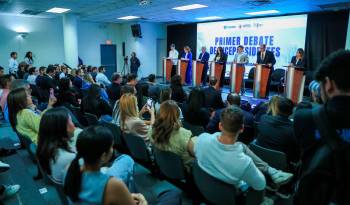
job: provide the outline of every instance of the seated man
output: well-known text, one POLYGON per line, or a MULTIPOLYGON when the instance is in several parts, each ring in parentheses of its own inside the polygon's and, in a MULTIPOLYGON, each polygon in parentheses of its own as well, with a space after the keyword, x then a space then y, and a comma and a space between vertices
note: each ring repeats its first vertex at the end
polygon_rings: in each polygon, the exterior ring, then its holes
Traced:
POLYGON ((217 83, 217 79, 214 77, 210 77, 209 82, 209 87, 204 89, 203 89, 205 97, 205 107, 208 108, 216 110, 224 107, 224 104, 222 100, 221 93, 220 91, 216 90, 215 86, 217 83))
POLYGON ((222 111, 219 126, 220 132, 213 134, 204 133, 199 136, 194 146, 194 152, 200 167, 210 175, 230 184, 234 185, 238 188, 245 190, 247 185, 256 190, 264 190, 266 186, 266 181, 263 173, 269 175, 274 183, 279 185, 287 183, 292 178, 293 174, 282 172, 271 167, 254 154, 247 146, 240 142, 236 142, 239 135, 243 130, 243 114, 240 108, 234 107, 229 107, 222 111))

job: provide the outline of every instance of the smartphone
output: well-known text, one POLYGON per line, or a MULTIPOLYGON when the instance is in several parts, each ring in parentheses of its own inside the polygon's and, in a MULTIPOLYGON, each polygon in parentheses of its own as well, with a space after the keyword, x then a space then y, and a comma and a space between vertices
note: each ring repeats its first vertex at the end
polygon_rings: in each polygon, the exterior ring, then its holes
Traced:
POLYGON ((147 106, 150 110, 151 109, 153 104, 153 100, 150 98, 148 98, 147 101, 147 106))
POLYGON ((56 97, 54 95, 54 89, 52 88, 50 88, 50 98, 56 97))

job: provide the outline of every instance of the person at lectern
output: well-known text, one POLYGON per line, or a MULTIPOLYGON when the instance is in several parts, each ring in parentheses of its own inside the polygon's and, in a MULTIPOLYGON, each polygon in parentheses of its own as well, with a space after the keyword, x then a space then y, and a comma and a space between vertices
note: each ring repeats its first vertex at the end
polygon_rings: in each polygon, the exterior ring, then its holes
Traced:
POLYGON ((184 60, 188 60, 187 68, 186 71, 186 75, 185 82, 187 85, 191 85, 192 81, 192 55, 191 50, 189 46, 185 46, 184 49, 184 53, 182 54, 182 58, 180 59, 184 60))
POLYGON ((226 53, 225 54, 222 47, 218 47, 216 53, 215 57, 214 59, 216 63, 218 63, 223 64, 223 68, 220 79, 220 87, 223 87, 224 83, 224 79, 226 70, 226 66, 227 58, 228 57, 226 53))
POLYGON ((175 44, 171 44, 169 53, 168 58, 172 60, 172 64, 173 64, 171 72, 171 76, 172 78, 175 74, 176 75, 177 66, 178 62, 179 53, 178 52, 175 48, 175 44))
POLYGON ((267 67, 270 68, 269 78, 268 79, 266 91, 266 98, 268 98, 269 94, 269 89, 271 80, 271 76, 274 70, 274 67, 273 67, 276 62, 276 60, 273 52, 266 50, 266 44, 261 44, 258 52, 257 53, 257 59, 256 63, 259 64, 263 64, 267 67))
POLYGON ((198 58, 200 62, 204 64, 204 66, 201 79, 202 81, 202 85, 205 86, 206 84, 207 74, 209 66, 208 63, 210 55, 209 54, 206 50, 206 48, 204 45, 201 49, 201 52, 198 58))
POLYGON ((306 63, 304 56, 304 50, 302 48, 298 48, 295 56, 292 57, 291 61, 291 65, 296 67, 303 68, 305 69, 306 63))
POLYGON ((138 69, 140 66, 140 62, 138 58, 136 57, 136 53, 134 52, 131 53, 130 64, 130 72, 136 75, 137 75, 138 71, 138 69))
MULTIPOLYGON (((249 63, 249 58, 247 54, 247 53, 244 52, 244 47, 241 45, 240 44, 237 48, 237 51, 234 57, 233 63, 240 64, 244 67, 245 64, 249 63)), ((245 72, 243 72, 243 75, 241 85, 241 94, 243 95, 245 92, 245 83, 244 76, 245 72)))

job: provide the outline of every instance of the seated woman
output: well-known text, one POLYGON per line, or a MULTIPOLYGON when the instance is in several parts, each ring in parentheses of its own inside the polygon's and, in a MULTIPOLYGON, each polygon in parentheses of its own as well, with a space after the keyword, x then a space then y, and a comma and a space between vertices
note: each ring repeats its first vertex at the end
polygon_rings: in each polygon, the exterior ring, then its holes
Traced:
POLYGON ((151 125, 153 125, 155 118, 154 110, 153 106, 149 109, 146 104, 139 113, 137 107, 137 100, 136 96, 130 93, 127 93, 122 95, 119 101, 120 121, 121 130, 126 133, 131 133, 141 137, 146 141, 144 142, 149 143, 149 139, 147 135, 148 131, 149 130, 151 125), (150 116, 151 116, 150 121, 145 121, 141 119, 141 117, 145 112, 149 112, 150 116))
POLYGON ((210 119, 210 115, 209 111, 205 108, 205 99, 204 92, 198 88, 194 88, 191 92, 189 96, 188 103, 183 105, 182 109, 184 113, 184 120, 190 124, 199 126, 206 127, 210 119))
POLYGON ((99 204, 130 205, 136 205, 138 204, 147 205, 147 202, 142 194, 131 194, 123 182, 100 171, 102 165, 107 163, 110 159, 113 153, 113 135, 109 130, 99 126, 90 126, 79 134, 76 146, 77 148, 77 152, 76 156, 71 163, 66 175, 64 182, 64 190, 70 201, 80 204, 99 204), (83 159, 83 163, 81 164, 79 159, 83 159))
POLYGON ((270 101, 269 105, 268 114, 263 115, 259 124, 257 128, 258 132, 257 139, 256 143, 261 146, 271 149, 283 152, 287 155, 287 161, 297 162, 299 160, 300 154, 296 137, 295 138, 294 131, 293 122, 289 118, 293 111, 293 102, 289 99, 279 96, 274 96, 270 101))
POLYGON ((194 158, 193 149, 193 139, 191 131, 186 129, 182 127, 179 118, 180 114, 179 109, 175 101, 169 100, 161 104, 159 113, 152 128, 149 132, 148 135, 150 138, 153 145, 158 149, 172 152, 180 156, 183 160, 185 166, 189 167, 194 158))
POLYGON ((182 86, 181 80, 182 82, 182 80, 180 75, 176 75, 171 78, 171 83, 170 87, 172 91, 172 97, 171 99, 179 103, 182 103, 186 101, 187 97, 187 96, 182 86))
POLYGON ((101 90, 100 86, 96 84, 92 84, 88 91, 87 96, 84 97, 81 103, 81 109, 83 113, 87 112, 88 113, 96 115, 98 119, 99 118, 104 115, 111 116, 112 114, 112 109, 108 102, 103 99, 102 99, 100 94, 101 90))
MULTIPOLYGON (((9 120, 12 128, 21 134, 25 136, 30 138, 36 145, 37 142, 37 138, 39 130, 39 126, 41 118, 41 113, 38 111, 33 103, 30 93, 30 91, 23 88, 20 88, 13 90, 9 93, 7 101, 8 106, 9 120)), ((56 101, 56 98, 53 96, 51 96, 48 103, 47 109, 52 108, 56 101)))
POLYGON ((80 105, 80 99, 78 99, 78 93, 73 90, 73 86, 72 83, 68 77, 64 77, 59 80, 59 90, 57 98, 57 102, 56 105, 70 106, 73 105, 71 106, 79 107, 80 105))

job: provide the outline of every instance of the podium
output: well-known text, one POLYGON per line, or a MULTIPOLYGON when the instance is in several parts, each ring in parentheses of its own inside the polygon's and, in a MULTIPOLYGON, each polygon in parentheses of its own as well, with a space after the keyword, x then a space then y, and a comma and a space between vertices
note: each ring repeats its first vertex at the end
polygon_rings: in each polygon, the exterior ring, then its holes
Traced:
POLYGON ((171 78, 171 73, 173 64, 172 59, 168 58, 164 58, 163 61, 163 73, 164 81, 166 82, 170 82, 171 78))
POLYGON ((285 91, 286 97, 290 99, 296 104, 302 101, 304 89, 305 80, 306 78, 304 74, 304 72, 301 67, 288 66, 286 74, 285 91))
POLYGON ((193 71, 192 76, 193 79, 192 80, 193 86, 200 86, 202 81, 202 75, 204 68, 204 63, 203 63, 200 61, 193 61, 193 65, 192 70, 193 71))
POLYGON ((186 75, 187 67, 189 62, 190 61, 181 59, 178 61, 178 65, 177 74, 181 76, 181 81, 182 79, 181 83, 184 84, 185 84, 186 75))
POLYGON ((214 77, 213 76, 217 79, 217 84, 215 86, 216 89, 218 90, 220 86, 221 75, 223 70, 223 65, 222 63, 218 63, 214 61, 211 64, 210 73, 210 77, 214 77))
POLYGON ((256 98, 263 98, 267 97, 266 95, 268 87, 267 87, 270 71, 271 73, 271 69, 265 65, 263 64, 257 64, 255 69, 254 72, 254 76, 253 93, 253 97, 256 98))
POLYGON ((244 64, 234 63, 232 63, 231 66, 231 71, 230 75, 231 81, 231 92, 239 94, 240 92, 243 79, 243 76, 245 72, 245 68, 244 64))

